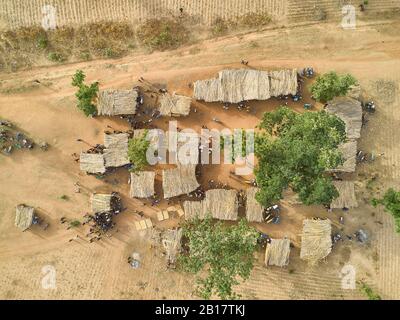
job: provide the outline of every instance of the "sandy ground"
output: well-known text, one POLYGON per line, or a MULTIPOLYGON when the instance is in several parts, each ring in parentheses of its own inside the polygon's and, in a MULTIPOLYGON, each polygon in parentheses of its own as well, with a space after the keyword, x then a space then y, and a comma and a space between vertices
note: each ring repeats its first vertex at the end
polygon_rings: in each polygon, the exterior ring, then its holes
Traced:
MULTIPOLYGON (((37 141, 45 140, 51 144, 49 151, 18 151, 10 157, 0 157, 0 299, 193 299, 193 280, 191 276, 166 269, 165 260, 160 251, 150 247, 150 233, 135 231, 134 221, 140 219, 132 210, 140 210, 155 221, 155 209, 141 201, 128 198, 128 172, 121 169, 104 181, 82 173, 71 155, 87 148, 85 144, 75 142, 79 137, 92 144, 103 142, 103 131, 110 125, 116 129, 128 129, 128 124, 117 118, 86 118, 75 108, 74 91, 70 84, 71 77, 77 68, 84 69, 89 81, 99 80, 102 88, 129 88, 137 84, 139 75, 153 83, 166 84, 169 90, 185 94, 191 93, 188 83, 213 76, 222 68, 239 67, 241 58, 249 60, 249 67, 263 69, 312 65, 320 72, 331 70, 350 72, 359 79, 363 87, 378 103, 378 110, 363 130, 361 142, 362 149, 376 154, 384 152, 374 163, 361 165, 352 177, 356 181, 360 207, 347 213, 343 233, 351 234, 361 227, 367 230, 371 236, 370 244, 364 246, 351 242, 339 243, 325 262, 311 268, 298 258, 302 219, 306 217, 329 216, 336 226, 341 210, 329 214, 320 206, 307 207, 293 204, 290 193, 283 202, 282 223, 278 225, 256 225, 260 229, 274 237, 288 236, 294 244, 288 269, 266 268, 262 265, 263 254, 259 252, 259 259, 249 280, 237 288, 244 298, 271 299, 346 299, 363 298, 358 290, 341 290, 340 270, 344 265, 351 264, 356 268, 357 278, 365 280, 385 299, 400 299, 400 280, 397 276, 400 271, 400 237, 393 232, 393 219, 384 212, 370 207, 366 201, 374 194, 365 187, 367 180, 375 173, 378 177, 374 191, 384 190, 388 186, 399 187, 399 138, 398 123, 400 114, 396 109, 398 98, 400 48, 396 31, 399 23, 389 24, 361 25, 355 30, 343 30, 332 24, 314 25, 223 37, 173 51, 142 56, 132 56, 117 60, 100 61, 38 69, 0 76, 0 116, 13 122, 37 141), (81 218, 89 209, 89 198, 91 191, 119 191, 128 209, 117 218, 117 232, 110 238, 91 244, 85 239, 86 229, 82 227, 68 230, 57 221, 63 216, 72 219, 81 218), (14 227, 14 207, 21 202, 31 205, 51 224, 47 231, 35 227, 23 233, 14 227), (41 285, 43 277, 42 268, 47 265, 53 266, 56 271, 57 289, 43 289, 41 285), (142 259, 141 269, 133 270, 125 261, 132 252, 140 252, 142 259), (78 181, 82 186, 81 193, 75 193, 74 184, 78 181), (34 85, 34 79, 40 80, 43 85, 34 85), (70 200, 59 199, 66 194, 70 200), (78 234, 81 238, 70 242, 78 234)), ((212 117, 218 117, 229 128, 251 128, 256 125, 263 112, 271 110, 282 102, 273 99, 266 102, 251 103, 252 111, 223 110, 221 105, 195 102, 190 117, 178 119, 178 126, 199 129, 203 123, 210 128, 221 126, 211 121, 212 117)), ((229 167, 208 166, 203 168, 202 183, 212 178, 238 189, 247 187, 229 178, 229 167)), ((156 227, 163 229, 178 222, 175 216, 171 221, 160 222, 156 227)), ((300 111, 302 106, 288 102, 290 106, 300 111)), ((159 120, 160 127, 168 119, 159 120)), ((163 201, 159 206, 163 208, 168 205, 163 201)))

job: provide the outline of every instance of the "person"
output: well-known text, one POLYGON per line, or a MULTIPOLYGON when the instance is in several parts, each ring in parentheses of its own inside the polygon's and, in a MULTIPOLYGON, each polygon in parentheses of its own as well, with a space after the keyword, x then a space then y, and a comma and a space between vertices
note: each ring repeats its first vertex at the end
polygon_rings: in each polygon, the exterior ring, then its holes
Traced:
POLYGON ((242 64, 247 66, 248 65, 248 61, 247 60, 243 60, 242 58, 241 63, 242 64))

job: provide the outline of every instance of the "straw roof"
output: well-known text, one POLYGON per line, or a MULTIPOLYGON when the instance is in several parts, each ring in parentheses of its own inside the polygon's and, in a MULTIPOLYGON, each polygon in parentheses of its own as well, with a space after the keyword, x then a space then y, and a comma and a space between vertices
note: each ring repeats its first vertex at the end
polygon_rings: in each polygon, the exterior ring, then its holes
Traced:
POLYGON ((204 219, 205 218, 205 214, 203 211, 203 201, 184 201, 183 206, 185 214, 185 219, 188 220, 195 219, 193 218, 197 217, 200 219, 204 219))
POLYGON ((258 201, 255 198, 256 193, 260 189, 253 187, 246 189, 246 217, 248 221, 253 222, 261 222, 263 221, 263 217, 264 207, 260 205, 258 201))
POLYGON ((338 146, 339 151, 342 153, 342 157, 344 161, 342 165, 341 165, 336 168, 327 170, 327 171, 332 172, 341 172, 350 173, 355 172, 356 166, 357 143, 357 142, 358 141, 352 141, 346 142, 338 146))
POLYGON ((127 133, 121 133, 117 134, 105 134, 104 138, 105 148, 104 153, 105 167, 118 167, 126 165, 130 163, 128 156, 128 137, 129 137, 127 133))
POLYGON ((33 223, 35 208, 31 207, 21 204, 16 207, 16 209, 15 226, 19 228, 23 231, 27 230, 32 224, 33 223))
POLYGON ((327 104, 326 111, 339 117, 345 122, 346 126, 346 133, 348 139, 359 139, 362 125, 362 109, 361 102, 352 98, 348 97, 336 97, 327 104))
POLYGON ((318 261, 328 256, 331 251, 332 246, 331 231, 331 222, 329 219, 323 220, 315 220, 307 219, 303 221, 303 229, 301 237, 301 245, 300 258, 308 261, 312 264, 314 264, 318 261))
POLYGON ((358 203, 355 195, 354 182, 350 181, 334 181, 333 183, 337 190, 338 190, 339 196, 335 199, 331 203, 330 207, 334 209, 336 208, 341 209, 345 207, 348 208, 353 208, 358 207, 358 203))
POLYGON ((132 172, 131 175, 130 196, 140 198, 147 198, 153 196, 155 192, 154 188, 155 172, 151 171, 140 171, 138 172, 132 172))
POLYGON ((164 198, 169 198, 189 193, 197 189, 200 185, 197 181, 195 173, 196 168, 196 164, 191 164, 187 165, 179 165, 174 169, 163 170, 163 182, 164 198))
POLYGON ((160 106, 159 111, 162 116, 187 116, 190 112, 191 98, 186 96, 173 94, 173 95, 166 93, 160 96, 160 106))
POLYGON ((114 116, 115 115, 128 115, 135 114, 137 105, 138 91, 136 90, 105 90, 100 92, 98 98, 98 103, 97 107, 98 111, 98 115, 114 116))
POLYGON ((110 194, 93 194, 91 197, 91 204, 92 212, 94 213, 112 211, 111 202, 113 196, 110 194))
POLYGON ((196 100, 203 100, 207 102, 223 102, 236 103, 247 100, 266 100, 272 97, 276 97, 281 95, 296 94, 297 90, 297 70, 264 71, 249 69, 238 69, 236 70, 223 70, 218 73, 218 77, 214 79, 202 80, 194 82, 194 96, 196 100))
POLYGON ((213 189, 206 191, 206 196, 203 205, 203 214, 211 213, 212 217, 216 219, 227 220, 237 220, 238 216, 238 204, 237 195, 235 190, 213 189))
POLYGON ((80 156, 80 170, 90 173, 96 174, 97 173, 105 173, 106 171, 104 156, 103 154, 97 154, 81 153, 80 156))
POLYGON ((177 228, 179 229, 169 229, 163 232, 162 237, 162 244, 165 250, 166 250, 166 254, 167 260, 171 263, 175 263, 176 259, 176 257, 178 254, 181 248, 182 228, 177 228))
POLYGON ((285 238, 286 239, 271 239, 271 242, 267 244, 265 254, 265 266, 272 265, 282 267, 289 265, 290 245, 290 240, 285 238))

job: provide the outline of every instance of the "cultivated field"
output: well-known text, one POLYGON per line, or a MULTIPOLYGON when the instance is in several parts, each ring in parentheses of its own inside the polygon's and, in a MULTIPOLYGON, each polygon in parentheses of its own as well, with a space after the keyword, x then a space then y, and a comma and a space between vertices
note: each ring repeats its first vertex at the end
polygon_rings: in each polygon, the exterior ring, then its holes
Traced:
MULTIPOLYGON (((108 125, 121 130, 128 129, 128 124, 117 118, 86 118, 75 108, 74 89, 69 83, 77 68, 85 70, 89 81, 99 80, 102 88, 132 88, 140 75, 152 82, 166 84, 169 90, 191 95, 188 83, 198 79, 204 79, 227 67, 240 67, 240 59, 249 59, 249 67, 262 69, 312 66, 319 72, 333 70, 352 73, 360 82, 366 93, 377 102, 378 110, 370 119, 362 133, 361 147, 364 151, 384 154, 372 163, 360 165, 353 177, 357 184, 357 194, 360 207, 348 212, 343 232, 349 235, 362 227, 371 234, 371 242, 366 246, 347 241, 337 245, 326 261, 312 268, 299 260, 301 222, 305 217, 328 216, 337 224, 341 211, 329 214, 320 206, 304 207, 284 200, 281 225, 266 225, 257 227, 274 237, 288 236, 295 245, 291 253, 289 267, 285 269, 263 267, 261 254, 249 280, 237 288, 244 298, 271 299, 346 299, 363 298, 359 290, 341 290, 340 271, 345 264, 352 264, 357 270, 357 279, 366 281, 384 298, 400 299, 400 237, 394 233, 393 220, 389 215, 370 206, 367 200, 390 186, 400 188, 399 129, 400 49, 396 31, 400 24, 396 21, 382 21, 377 24, 359 24, 356 30, 342 30, 336 23, 272 30, 213 39, 167 52, 128 56, 117 60, 100 60, 82 63, 56 66, 0 75, 0 117, 8 119, 27 132, 37 141, 46 140, 51 146, 48 152, 34 150, 30 152, 18 151, 11 157, 0 156, 0 299, 69 299, 95 299, 110 298, 133 299, 193 299, 193 280, 191 276, 166 269, 164 256, 150 245, 150 234, 135 231, 133 209, 142 209, 147 217, 154 218, 156 213, 150 206, 144 207, 141 200, 128 199, 128 173, 122 170, 104 181, 82 174, 70 154, 78 153, 87 147, 75 141, 80 138, 93 144, 102 142, 102 133, 108 125), (79 218, 89 210, 89 196, 92 191, 120 191, 128 210, 116 218, 118 232, 111 238, 91 244, 84 239, 85 231, 83 227, 67 230, 59 222, 60 217, 79 218), (14 227, 14 208, 19 202, 36 206, 51 224, 47 231, 36 229, 22 233, 14 227), (57 290, 41 288, 42 268, 47 265, 54 266, 57 272, 57 290), (134 271, 126 262, 126 257, 134 251, 141 253, 142 267, 134 271), (372 190, 366 188, 367 181, 377 173, 378 178, 372 190), (77 180, 82 186, 81 193, 74 193, 74 184, 77 180), (59 198, 64 194, 69 196, 68 202, 59 198), (70 242, 78 233, 82 238, 70 242)), ((279 100, 253 103, 255 114, 242 113, 234 109, 225 112, 219 104, 194 103, 199 112, 178 120, 179 127, 218 126, 210 120, 214 115, 232 127, 254 127, 262 113, 277 107, 279 100)), ((226 171, 211 167, 204 176, 233 184, 226 171)), ((13 13, 24 1, 2 1, 13 13)), ((179 7, 183 1, 149 1, 153 3, 179 7)), ((40 14, 34 17, 24 17, 19 23, 35 21, 40 14)), ((161 222, 156 227, 166 228, 169 224, 161 222)), ((301 104, 291 106, 301 111, 301 104)), ((133 4, 137 1, 114 1, 133 4)), ((77 13, 67 19, 78 19, 77 13)))

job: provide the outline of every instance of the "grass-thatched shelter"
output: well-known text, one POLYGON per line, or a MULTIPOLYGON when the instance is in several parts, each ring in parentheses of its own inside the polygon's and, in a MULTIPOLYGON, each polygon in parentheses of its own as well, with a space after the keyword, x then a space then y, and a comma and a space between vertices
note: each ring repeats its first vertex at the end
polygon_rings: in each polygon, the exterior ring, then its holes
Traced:
POLYGON ((361 102, 352 98, 348 97, 336 97, 328 103, 326 107, 326 111, 339 117, 345 122, 346 126, 346 133, 348 139, 357 139, 360 137, 362 124, 362 109, 361 102))
POLYGON ((93 194, 91 197, 91 208, 93 213, 106 212, 110 211, 112 210, 112 206, 111 204, 113 195, 111 194, 93 194))
POLYGON ((139 94, 137 90, 134 89, 130 90, 105 90, 100 92, 98 98, 97 111, 98 109, 98 115, 110 116, 121 115, 132 115, 136 113, 137 103, 137 99, 139 94))
POLYGON ((323 220, 320 219, 316 220, 308 219, 303 220, 303 228, 301 236, 301 245, 300 258, 309 262, 309 263, 314 264, 328 256, 331 251, 332 247, 331 230, 331 222, 329 219, 323 220))
POLYGON ((196 173, 195 175, 196 168, 196 164, 191 164, 187 165, 178 165, 177 168, 165 170, 163 170, 163 182, 164 198, 169 198, 189 193, 197 189, 201 185, 197 182, 196 173))
POLYGON ((80 170, 84 171, 88 173, 97 174, 102 174, 106 172, 105 162, 103 153, 102 154, 81 153, 80 156, 80 170))
POLYGON ((155 192, 154 186, 155 176, 155 172, 151 171, 141 171, 137 172, 131 172, 130 195, 132 197, 143 198, 147 198, 153 196, 155 192))
POLYGON ((16 209, 15 226, 19 228, 23 231, 29 229, 33 222, 35 213, 35 209, 32 207, 27 206, 23 204, 16 206, 16 209))
POLYGON ((237 194, 235 190, 214 189, 206 191, 206 196, 203 205, 203 213, 211 213, 212 217, 216 219, 225 220, 237 220, 238 216, 238 203, 237 194))
POLYGON ((330 172, 337 172, 350 173, 355 172, 357 161, 356 162, 357 148, 357 141, 353 140, 354 141, 349 141, 342 144, 338 147, 339 151, 342 153, 342 157, 344 161, 342 165, 338 166, 337 168, 327 170, 330 172))
POLYGON ((333 183, 337 190, 338 190, 339 196, 331 202, 330 207, 334 209, 351 208, 353 208, 358 207, 358 203, 355 195, 354 182, 350 181, 334 181, 333 183))
POLYGON ((127 133, 121 133, 117 134, 105 134, 104 138, 104 142, 105 148, 103 152, 104 153, 105 167, 118 167, 126 165, 130 163, 128 156, 128 139, 129 137, 127 133))
POLYGON ((253 187, 246 189, 246 217, 249 222, 261 222, 263 221, 263 217, 264 207, 260 205, 258 201, 254 198, 258 190, 258 188, 253 187))
POLYGON ((265 266, 272 265, 282 267, 289 265, 290 245, 290 240, 285 238, 283 239, 271 239, 271 242, 267 244, 265 254, 265 266))
POLYGON ((162 116, 187 116, 190 112, 191 98, 186 96, 174 94, 172 95, 165 93, 160 96, 160 104, 159 111, 162 116))
POLYGON ((224 70, 219 72, 217 78, 205 80, 199 80, 194 83, 194 98, 197 100, 203 100, 206 102, 220 102, 237 103, 248 100, 266 100, 272 97, 276 97, 281 95, 296 94, 297 90, 297 72, 295 69, 291 70, 269 71, 263 71, 251 69, 238 69, 234 70, 224 70))
POLYGON ((203 201, 185 201, 183 204, 184 211, 186 220, 191 220, 197 217, 200 219, 204 219, 206 214, 203 210, 203 201))
POLYGON ((162 234, 162 239, 161 241, 163 246, 166 251, 166 257, 169 264, 175 264, 177 255, 179 254, 181 247, 182 230, 183 229, 180 228, 176 229, 171 229, 165 230, 162 234))

